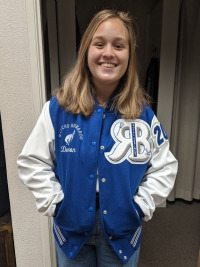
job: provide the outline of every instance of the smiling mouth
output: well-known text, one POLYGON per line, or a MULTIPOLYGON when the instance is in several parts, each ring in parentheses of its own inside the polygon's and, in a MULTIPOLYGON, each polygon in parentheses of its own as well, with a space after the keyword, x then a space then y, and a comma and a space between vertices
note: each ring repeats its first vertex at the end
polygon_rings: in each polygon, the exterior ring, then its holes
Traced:
POLYGON ((113 68, 116 67, 116 64, 112 63, 101 63, 100 65, 103 67, 109 68, 113 68))

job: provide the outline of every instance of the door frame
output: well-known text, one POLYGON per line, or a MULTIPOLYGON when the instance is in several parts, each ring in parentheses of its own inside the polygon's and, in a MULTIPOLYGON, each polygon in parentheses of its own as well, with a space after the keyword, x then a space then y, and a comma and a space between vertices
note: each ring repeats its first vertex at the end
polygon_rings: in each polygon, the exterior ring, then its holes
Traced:
MULTIPOLYGON (((41 0, 26 0, 27 25, 29 45, 30 58, 31 72, 32 88, 33 113, 35 124, 42 110, 42 108, 47 98, 46 94, 45 73, 44 55, 43 36, 42 27, 41 4, 41 0)), ((52 228, 53 222, 52 218, 47 217, 40 215, 42 239, 43 254, 44 260, 44 267, 53 267, 57 266, 57 263, 55 249, 55 245, 52 228)))

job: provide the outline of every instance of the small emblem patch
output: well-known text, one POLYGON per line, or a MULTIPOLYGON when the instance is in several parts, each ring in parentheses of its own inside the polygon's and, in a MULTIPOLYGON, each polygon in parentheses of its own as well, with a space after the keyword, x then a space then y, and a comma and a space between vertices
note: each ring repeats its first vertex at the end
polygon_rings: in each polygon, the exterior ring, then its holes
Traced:
POLYGON ((60 146, 61 152, 69 153, 75 153, 76 151, 74 140, 74 139, 78 137, 78 138, 81 142, 83 139, 83 133, 79 125, 71 123, 72 124, 65 124, 60 127, 59 136, 60 139, 61 137, 61 148, 60 146))
POLYGON ((74 137, 75 133, 75 129, 72 134, 68 134, 65 138, 65 141, 68 146, 72 141, 74 137))

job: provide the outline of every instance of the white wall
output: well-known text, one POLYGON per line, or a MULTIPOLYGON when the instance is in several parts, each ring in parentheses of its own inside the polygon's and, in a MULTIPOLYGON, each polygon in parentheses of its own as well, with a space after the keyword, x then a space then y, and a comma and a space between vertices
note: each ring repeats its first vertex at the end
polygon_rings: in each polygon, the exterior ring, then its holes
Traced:
POLYGON ((0 106, 2 121, 4 139, 8 181, 14 239, 17 266, 22 267, 51 267, 50 257, 48 225, 48 221, 39 215, 36 210, 35 201, 32 195, 19 180, 17 172, 16 159, 32 129, 39 114, 44 100, 44 94, 40 89, 44 86, 43 77, 37 68, 42 66, 42 57, 39 57, 41 51, 41 47, 37 46, 35 40, 30 40, 31 32, 35 39, 40 38, 40 32, 36 30, 36 25, 40 19, 39 13, 34 18, 32 10, 38 7, 39 1, 35 0, 12 0, 10 1, 1 1, 0 16, 1 33, 0 36, 0 56, 1 60, 0 69, 1 76, 0 81, 0 106))

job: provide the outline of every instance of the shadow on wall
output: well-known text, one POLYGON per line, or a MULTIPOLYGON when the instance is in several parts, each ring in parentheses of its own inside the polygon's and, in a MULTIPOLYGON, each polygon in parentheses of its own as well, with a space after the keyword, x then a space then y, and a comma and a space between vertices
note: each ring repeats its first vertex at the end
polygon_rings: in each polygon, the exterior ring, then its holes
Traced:
POLYGON ((0 217, 4 215, 5 213, 9 211, 10 205, 9 200, 8 189, 7 180, 6 167, 4 151, 4 147, 2 130, 1 119, 1 113, 0 116, 0 217))
POLYGON ((6 166, 4 150, 3 136, 2 132, 1 117, 1 113, 0 116, 0 266, 3 267, 14 267, 16 266, 15 261, 15 256, 13 240, 12 226, 11 219, 10 206, 8 188, 7 179, 6 166))

